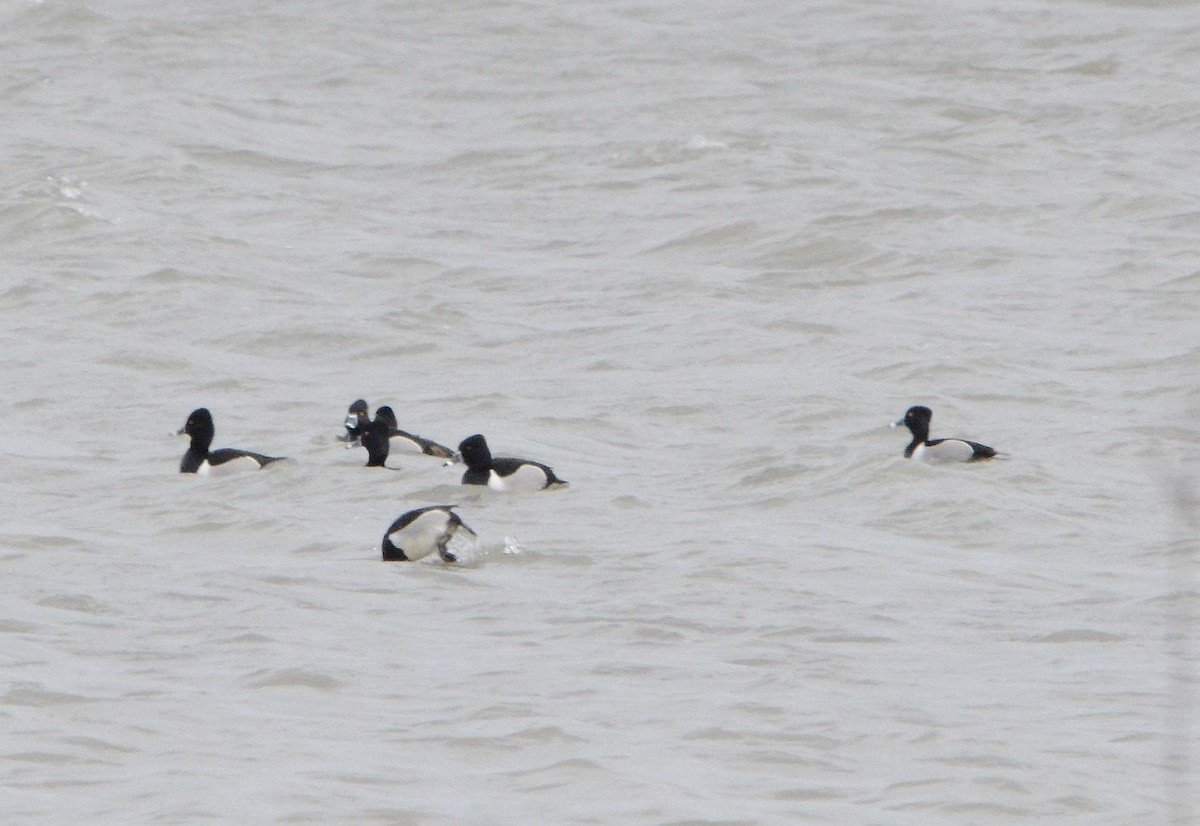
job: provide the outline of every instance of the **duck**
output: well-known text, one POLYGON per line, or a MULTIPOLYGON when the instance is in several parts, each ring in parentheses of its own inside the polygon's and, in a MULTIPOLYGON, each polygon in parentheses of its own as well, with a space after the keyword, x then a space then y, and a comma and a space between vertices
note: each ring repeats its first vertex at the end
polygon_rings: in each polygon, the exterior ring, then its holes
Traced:
POLYGON ((359 441, 363 427, 369 422, 368 407, 367 402, 363 399, 358 399, 350 404, 344 422, 346 433, 338 436, 339 440, 347 443, 347 448, 355 446, 359 441))
POLYGON ((359 430, 359 443, 367 450, 368 458, 365 467, 385 467, 391 470, 397 470, 386 464, 390 451, 389 426, 388 422, 377 416, 375 420, 367 422, 359 430))
POLYGON ((408 452, 418 453, 442 459, 453 459, 457 456, 451 449, 432 440, 399 429, 394 412, 390 406, 380 406, 376 412, 376 421, 383 420, 389 426, 389 438, 392 449, 398 449, 408 452))
POLYGON ((993 448, 977 442, 956 438, 928 439, 932 412, 930 408, 920 405, 909 407, 903 418, 893 423, 892 427, 903 425, 907 426, 913 436, 912 440, 905 449, 904 456, 929 463, 960 462, 974 462, 993 458, 998 454, 993 448))
POLYGON ((483 435, 475 434, 464 439, 457 448, 467 469, 462 478, 462 485, 485 485, 493 490, 508 491, 530 491, 565 486, 570 483, 557 477, 552 469, 544 464, 528 460, 512 458, 493 458, 483 435))
MULTIPOLYGON (((382 417, 390 429, 391 448, 395 451, 421 454, 448 460, 457 460, 457 455, 449 448, 434 441, 400 429, 393 409, 389 406, 380 406, 376 412, 376 421, 382 417)), ((339 440, 345 442, 348 449, 361 443, 362 430, 371 422, 366 401, 358 398, 349 407, 344 423, 346 432, 338 436, 339 440)))
POLYGON ((457 562, 457 556, 448 550, 448 544, 458 530, 462 530, 477 538, 477 534, 452 510, 456 505, 439 505, 424 507, 408 511, 396 519, 387 530, 382 540, 382 561, 413 561, 421 559, 436 551, 443 561, 450 563, 457 562))
POLYGON ((213 420, 208 408, 198 408, 190 414, 183 428, 179 430, 177 435, 187 435, 191 437, 190 445, 181 462, 180 472, 204 475, 222 475, 239 472, 257 470, 287 457, 268 456, 254 452, 230 448, 210 450, 215 431, 213 420))

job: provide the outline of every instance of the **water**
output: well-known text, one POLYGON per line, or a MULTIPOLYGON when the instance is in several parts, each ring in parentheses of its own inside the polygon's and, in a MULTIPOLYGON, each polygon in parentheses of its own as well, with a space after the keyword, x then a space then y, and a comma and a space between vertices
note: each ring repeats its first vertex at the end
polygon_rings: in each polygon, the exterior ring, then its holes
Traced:
POLYGON ((1197 370, 1200 17, 1189 3, 689 4, 89 4, 12 2, 0 12, 3 369, 1 799, 6 822, 512 824, 1195 822, 1195 490, 1197 370), (464 491, 438 462, 399 458, 400 472, 371 471, 334 441, 348 402, 394 405, 403 427, 447 443, 483 431, 497 452, 550 462, 572 488, 531 497, 464 491), (403 509, 449 500, 482 537, 457 566, 379 563, 381 533, 403 509), (199 405, 214 410, 218 442, 295 459, 249 478, 201 479, 175 473, 185 445, 168 435, 199 405), (914 402, 932 406, 934 434, 980 439, 1008 455, 982 467, 923 468, 900 458, 906 435, 885 427, 914 402))

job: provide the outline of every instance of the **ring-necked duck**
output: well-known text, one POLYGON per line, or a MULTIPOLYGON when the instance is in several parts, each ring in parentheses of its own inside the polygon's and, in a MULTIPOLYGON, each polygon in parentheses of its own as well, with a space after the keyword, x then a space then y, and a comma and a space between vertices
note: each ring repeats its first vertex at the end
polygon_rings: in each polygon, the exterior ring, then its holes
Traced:
POLYGON ((389 428, 387 423, 378 417, 373 421, 368 422, 360 428, 359 437, 360 444, 367 450, 368 456, 366 467, 387 467, 386 462, 390 452, 390 441, 388 437, 389 428))
MULTIPOLYGON (((445 459, 456 459, 456 455, 449 448, 434 441, 400 429, 394 412, 390 406, 380 406, 376 412, 376 422, 382 417, 390 429, 391 449, 395 451, 422 454, 445 459)), ((366 400, 358 399, 350 405, 344 423, 346 433, 339 436, 339 440, 347 443, 347 449, 360 444, 363 429, 371 422, 368 415, 368 406, 366 400)))
POLYGON ((993 458, 997 454, 993 448, 976 442, 956 438, 928 439, 932 411, 927 407, 918 405, 909 408, 902 419, 894 423, 893 427, 906 425, 914 437, 903 453, 907 457, 930 463, 953 462, 970 462, 993 458))
POLYGON ((476 433, 459 444, 459 452, 468 468, 462 478, 462 485, 485 485, 494 490, 521 491, 538 490, 554 486, 566 486, 567 482, 558 478, 549 466, 533 461, 511 458, 493 458, 484 437, 476 433))
POLYGON ((447 447, 431 440, 399 429, 395 415, 391 407, 383 406, 376 410, 376 420, 382 420, 389 425, 389 439, 393 450, 401 450, 446 459, 455 458, 454 452, 447 447))
POLYGON ((362 399, 357 399, 350 405, 344 422, 344 426, 347 432, 337 437, 341 441, 347 442, 347 448, 354 446, 360 438, 362 429, 369 421, 368 414, 368 406, 366 401, 362 399))
POLYGON ((228 448, 209 451, 215 432, 212 416, 206 408, 199 408, 192 412, 178 435, 190 435, 191 441, 188 451, 184 454, 180 468, 180 473, 197 473, 203 475, 220 475, 251 470, 258 470, 268 464, 286 458, 268 456, 244 450, 228 448))
POLYGON ((474 536, 478 536, 452 509, 454 505, 426 507, 408 511, 395 520, 387 530, 382 541, 382 560, 387 561, 416 561, 436 551, 445 562, 454 562, 458 559, 446 547, 459 528, 474 536))

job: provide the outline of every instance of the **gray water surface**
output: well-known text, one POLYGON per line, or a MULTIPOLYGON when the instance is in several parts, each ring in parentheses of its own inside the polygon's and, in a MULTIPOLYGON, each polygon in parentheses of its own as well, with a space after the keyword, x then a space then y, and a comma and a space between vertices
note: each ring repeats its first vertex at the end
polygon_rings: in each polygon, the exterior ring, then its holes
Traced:
POLYGON ((1195 481, 1200 363, 1200 16, 1190 2, 692 3, 91 3, 18 0, 0 8, 0 343, 2 350, 0 805, 6 823, 793 824, 1193 823, 1197 756, 1195 481), (419 457, 396 457, 398 472, 372 471, 334 439, 354 398, 395 407, 402 427, 449 444, 481 431, 497 453, 545 461, 572 484, 567 490, 512 497, 457 485, 461 470, 419 457), (407 508, 453 501, 481 541, 459 547, 463 565, 380 563, 382 530, 407 508), (218 443, 293 458, 260 474, 213 480, 176 473, 185 444, 170 436, 199 405, 214 411, 218 443), (1006 455, 982 466, 926 467, 902 459, 907 434, 886 427, 916 402, 934 408, 933 434, 982 440, 1006 455))

